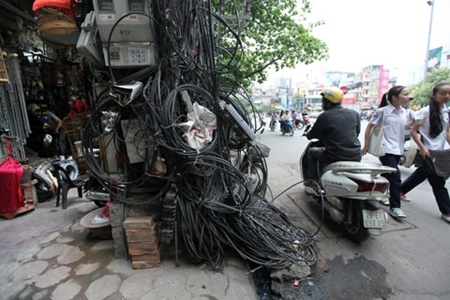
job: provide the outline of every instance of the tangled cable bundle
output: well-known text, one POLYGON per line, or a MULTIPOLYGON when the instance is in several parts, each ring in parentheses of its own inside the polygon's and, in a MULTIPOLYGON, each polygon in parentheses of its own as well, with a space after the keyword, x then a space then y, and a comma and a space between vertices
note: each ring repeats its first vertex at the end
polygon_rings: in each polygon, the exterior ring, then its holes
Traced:
MULTIPOLYGON (((91 153, 101 135, 109 142, 104 147, 114 147, 117 154, 115 158, 124 174, 120 177, 108 175, 93 155, 88 155, 87 161, 95 177, 110 191, 114 199, 130 205, 155 204, 162 206, 162 225, 163 241, 170 242, 174 223, 170 216, 174 213, 184 246, 192 258, 198 261, 206 261, 216 268, 222 268, 224 257, 228 251, 235 251, 243 258, 260 265, 278 268, 282 268, 293 263, 313 263, 317 260, 313 237, 297 227, 277 208, 265 198, 267 183, 267 165, 259 145, 246 136, 219 103, 230 104, 243 120, 247 121, 249 116, 241 99, 251 104, 248 96, 234 78, 239 67, 238 54, 243 51, 238 35, 219 15, 213 13, 209 1, 171 1, 157 0, 152 2, 153 19, 156 35, 159 65, 149 67, 119 79, 119 72, 101 82, 121 82, 137 80, 145 83, 142 93, 126 106, 120 105, 112 99, 108 89, 98 96, 97 103, 101 103, 93 113, 85 131, 83 143, 86 153, 91 153), (187 122, 191 104, 196 104, 212 112, 217 117, 217 126, 213 129, 212 140, 202 147, 194 148, 187 143, 181 124, 187 122), (126 141, 127 132, 124 132, 121 121, 136 119, 140 127, 132 141, 126 141), (127 196, 127 188, 152 186, 155 192, 137 199, 127 196), (142 162, 131 163, 126 150, 126 143, 131 143, 142 156, 142 162), (255 184, 251 186, 246 171, 256 167, 260 172, 253 172, 255 184), (106 112, 113 112, 116 117, 109 117, 110 131, 105 131, 106 112)), ((111 69, 106 76, 115 73, 111 69)))

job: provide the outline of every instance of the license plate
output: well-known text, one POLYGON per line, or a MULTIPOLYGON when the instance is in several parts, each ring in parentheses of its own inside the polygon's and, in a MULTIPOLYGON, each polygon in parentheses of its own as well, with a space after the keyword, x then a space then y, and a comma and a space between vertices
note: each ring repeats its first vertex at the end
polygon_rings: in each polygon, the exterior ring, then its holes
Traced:
POLYGON ((375 211, 369 210, 362 210, 363 214, 363 220, 365 229, 366 228, 383 228, 386 222, 386 216, 383 210, 373 210, 375 211))

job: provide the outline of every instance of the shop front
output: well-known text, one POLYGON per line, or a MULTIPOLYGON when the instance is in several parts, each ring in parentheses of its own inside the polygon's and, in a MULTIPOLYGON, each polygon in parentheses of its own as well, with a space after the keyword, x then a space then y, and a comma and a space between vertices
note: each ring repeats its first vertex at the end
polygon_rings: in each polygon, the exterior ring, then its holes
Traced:
MULTIPOLYGON (((14 160, 24 169, 31 169, 36 170, 43 165, 50 165, 52 161, 68 159, 72 154, 64 131, 63 120, 71 113, 73 103, 80 101, 89 106, 90 93, 88 77, 82 57, 76 52, 74 47, 63 47, 59 45, 50 45, 42 41, 38 25, 32 10, 33 1, 0 1, 0 8, 0 133, 1 137, 0 150, 0 162, 6 166, 10 160, 14 160)), ((51 184, 34 177, 22 184, 29 186, 34 182, 33 186, 44 187, 38 191, 33 202, 46 201, 55 195, 51 184)), ((5 197, 1 199, 18 199, 23 200, 23 206, 31 204, 29 200, 34 196, 23 188, 16 191, 16 196, 5 197), (28 199, 24 197, 25 191, 28 199)), ((29 211, 14 204, 10 210, 6 203, 0 213, 5 215, 14 216, 16 212, 29 211)), ((2 176, 8 177, 8 171, 2 170, 2 176)), ((48 177, 44 169, 40 177, 48 177)), ((2 180, 1 184, 6 185, 7 180, 2 180)))

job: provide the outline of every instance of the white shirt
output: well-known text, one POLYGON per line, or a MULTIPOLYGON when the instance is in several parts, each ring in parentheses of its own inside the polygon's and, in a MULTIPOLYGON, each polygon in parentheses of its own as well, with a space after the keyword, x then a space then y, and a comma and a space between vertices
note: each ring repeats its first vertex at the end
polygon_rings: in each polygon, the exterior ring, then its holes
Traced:
POLYGON ((382 108, 377 109, 370 119, 369 123, 374 125, 379 126, 383 125, 384 129, 385 153, 390 154, 399 155, 403 155, 404 151, 405 130, 405 126, 408 122, 408 115, 405 109, 401 106, 398 110, 391 104, 390 104, 382 108), (383 113, 384 115, 384 123, 383 120, 383 113))
POLYGON ((430 131, 429 108, 429 105, 417 111, 416 117, 423 117, 424 119, 423 124, 419 128, 419 132, 421 135, 421 140, 425 147, 429 150, 443 150, 446 142, 447 132, 449 129, 449 116, 448 112, 449 112, 448 108, 445 106, 441 108, 441 112, 443 125, 443 130, 436 138, 432 138, 429 133, 430 131))
POLYGON ((408 126, 406 127, 405 128, 404 132, 405 136, 410 135, 410 125, 412 126, 413 124, 415 112, 412 110, 408 108, 406 108, 407 118, 408 126))
POLYGON ((284 121, 292 121, 292 118, 290 113, 287 113, 283 114, 281 118, 283 122, 284 121))

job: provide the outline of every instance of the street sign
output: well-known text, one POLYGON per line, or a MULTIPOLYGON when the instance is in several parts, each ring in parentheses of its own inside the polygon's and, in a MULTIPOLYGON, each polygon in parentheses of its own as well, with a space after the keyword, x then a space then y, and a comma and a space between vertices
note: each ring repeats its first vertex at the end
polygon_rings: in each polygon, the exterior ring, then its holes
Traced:
POLYGON ((346 86, 341 86, 340 88, 345 96, 346 93, 347 95, 348 89, 346 86))

